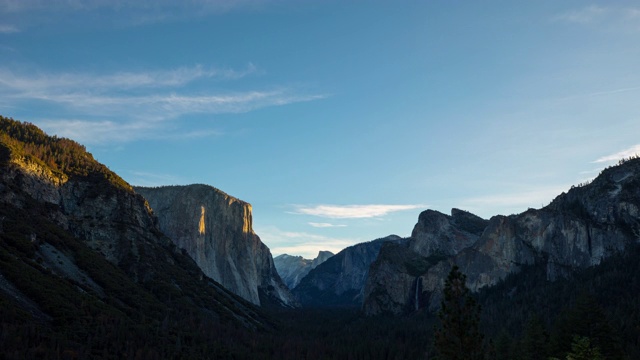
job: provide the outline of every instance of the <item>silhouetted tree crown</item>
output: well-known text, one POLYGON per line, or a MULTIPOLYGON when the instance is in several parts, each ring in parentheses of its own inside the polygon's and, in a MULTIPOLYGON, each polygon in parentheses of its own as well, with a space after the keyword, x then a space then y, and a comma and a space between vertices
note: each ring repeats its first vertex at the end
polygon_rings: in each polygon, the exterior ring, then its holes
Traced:
POLYGON ((439 355, 439 359, 448 360, 470 360, 483 359, 482 343, 483 337, 479 330, 479 322, 480 308, 471 295, 465 283, 467 277, 460 272, 458 266, 453 266, 446 280, 444 290, 444 299, 441 304, 441 308, 438 314, 441 324, 440 328, 435 331, 435 347, 439 355))

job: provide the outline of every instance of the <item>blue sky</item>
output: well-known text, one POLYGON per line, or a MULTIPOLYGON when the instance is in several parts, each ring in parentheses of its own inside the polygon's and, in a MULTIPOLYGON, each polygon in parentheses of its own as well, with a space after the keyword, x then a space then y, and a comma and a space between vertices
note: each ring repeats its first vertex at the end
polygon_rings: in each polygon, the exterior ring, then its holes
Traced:
POLYGON ((393 234, 409 236, 420 211, 430 208, 447 213, 455 206, 487 218, 496 214, 511 214, 548 204, 557 194, 596 176, 601 169, 640 151, 640 6, 634 1, 251 1, 195 0, 191 1, 31 0, 0 0, 0 114, 36 124, 51 134, 68 137, 86 145, 93 155, 134 185, 207 183, 253 204, 255 230, 275 255, 285 253, 314 257, 318 250, 338 251, 345 246, 393 234))

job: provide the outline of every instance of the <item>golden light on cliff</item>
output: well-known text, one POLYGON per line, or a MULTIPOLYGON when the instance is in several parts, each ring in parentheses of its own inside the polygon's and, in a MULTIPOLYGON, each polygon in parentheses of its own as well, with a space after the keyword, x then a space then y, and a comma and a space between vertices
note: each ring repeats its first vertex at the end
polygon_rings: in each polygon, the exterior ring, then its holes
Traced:
POLYGON ((203 206, 201 206, 201 215, 199 223, 199 233, 200 235, 204 235, 205 233, 205 207, 203 206))

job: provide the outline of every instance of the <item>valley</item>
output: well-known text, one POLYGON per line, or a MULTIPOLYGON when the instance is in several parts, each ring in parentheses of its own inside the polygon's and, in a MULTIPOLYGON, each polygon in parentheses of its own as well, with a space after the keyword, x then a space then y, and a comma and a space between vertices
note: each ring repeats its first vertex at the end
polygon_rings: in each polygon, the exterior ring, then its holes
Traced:
POLYGON ((548 206, 508 216, 497 215, 487 220, 457 208, 448 215, 432 210, 423 210, 409 238, 392 235, 350 246, 335 254, 321 250, 315 260, 289 255, 274 258, 253 228, 251 205, 208 185, 133 187, 90 155, 82 145, 67 139, 49 136, 36 126, 2 117, 0 126, 0 346, 6 359, 163 358, 210 359, 430 359, 441 351, 433 344, 434 331, 443 325, 438 315, 449 270, 456 265, 466 276, 466 283, 480 307, 478 326, 483 335, 483 351, 487 359, 529 359, 536 356, 566 358, 579 345, 596 350, 607 359, 631 359, 640 357, 638 295, 640 291, 640 158, 632 157, 604 170, 593 181, 558 195, 548 206))

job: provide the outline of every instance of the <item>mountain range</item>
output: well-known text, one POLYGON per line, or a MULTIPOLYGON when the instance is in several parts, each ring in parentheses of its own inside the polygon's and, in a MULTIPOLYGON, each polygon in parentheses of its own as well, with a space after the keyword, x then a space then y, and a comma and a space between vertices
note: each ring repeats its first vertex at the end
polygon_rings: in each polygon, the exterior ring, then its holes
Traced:
MULTIPOLYGON (((358 351, 358 357, 379 358, 385 352, 375 346, 376 331, 389 332, 381 326, 379 315, 392 315, 400 325, 404 315, 425 316, 430 325, 443 297, 442 290, 449 270, 455 265, 466 275, 466 284, 494 317, 484 319, 488 329, 505 328, 518 331, 534 303, 546 312, 547 327, 560 318, 562 301, 578 302, 572 292, 579 288, 600 295, 600 288, 616 294, 601 299, 611 310, 605 315, 617 321, 623 345, 603 347, 610 356, 625 348, 629 354, 640 354, 632 340, 638 336, 633 307, 637 297, 637 275, 624 272, 636 265, 640 238, 640 158, 635 157, 603 170, 594 180, 559 195, 547 206, 507 216, 497 215, 486 220, 459 208, 445 214, 430 209, 421 212, 409 238, 393 235, 345 248, 335 255, 321 251, 313 261, 285 254, 273 259, 269 250, 253 230, 251 205, 208 185, 168 186, 153 188, 133 187, 98 161, 81 145, 71 140, 49 136, 33 125, 0 116, 0 330, 0 346, 7 358, 307 358, 312 348, 321 359, 324 347, 314 337, 327 337, 333 344, 342 343, 323 328, 305 337, 299 334, 328 320, 328 327, 347 313, 345 324, 368 334, 359 346, 345 346, 343 354, 358 351), (289 318, 302 320, 290 326, 289 318), (623 321, 616 311, 627 314, 623 321)), ((399 324, 397 340, 405 344, 396 354, 417 354, 411 347, 425 341, 408 337, 399 324)), ((565 354, 571 339, 557 346, 557 354, 565 354)))

